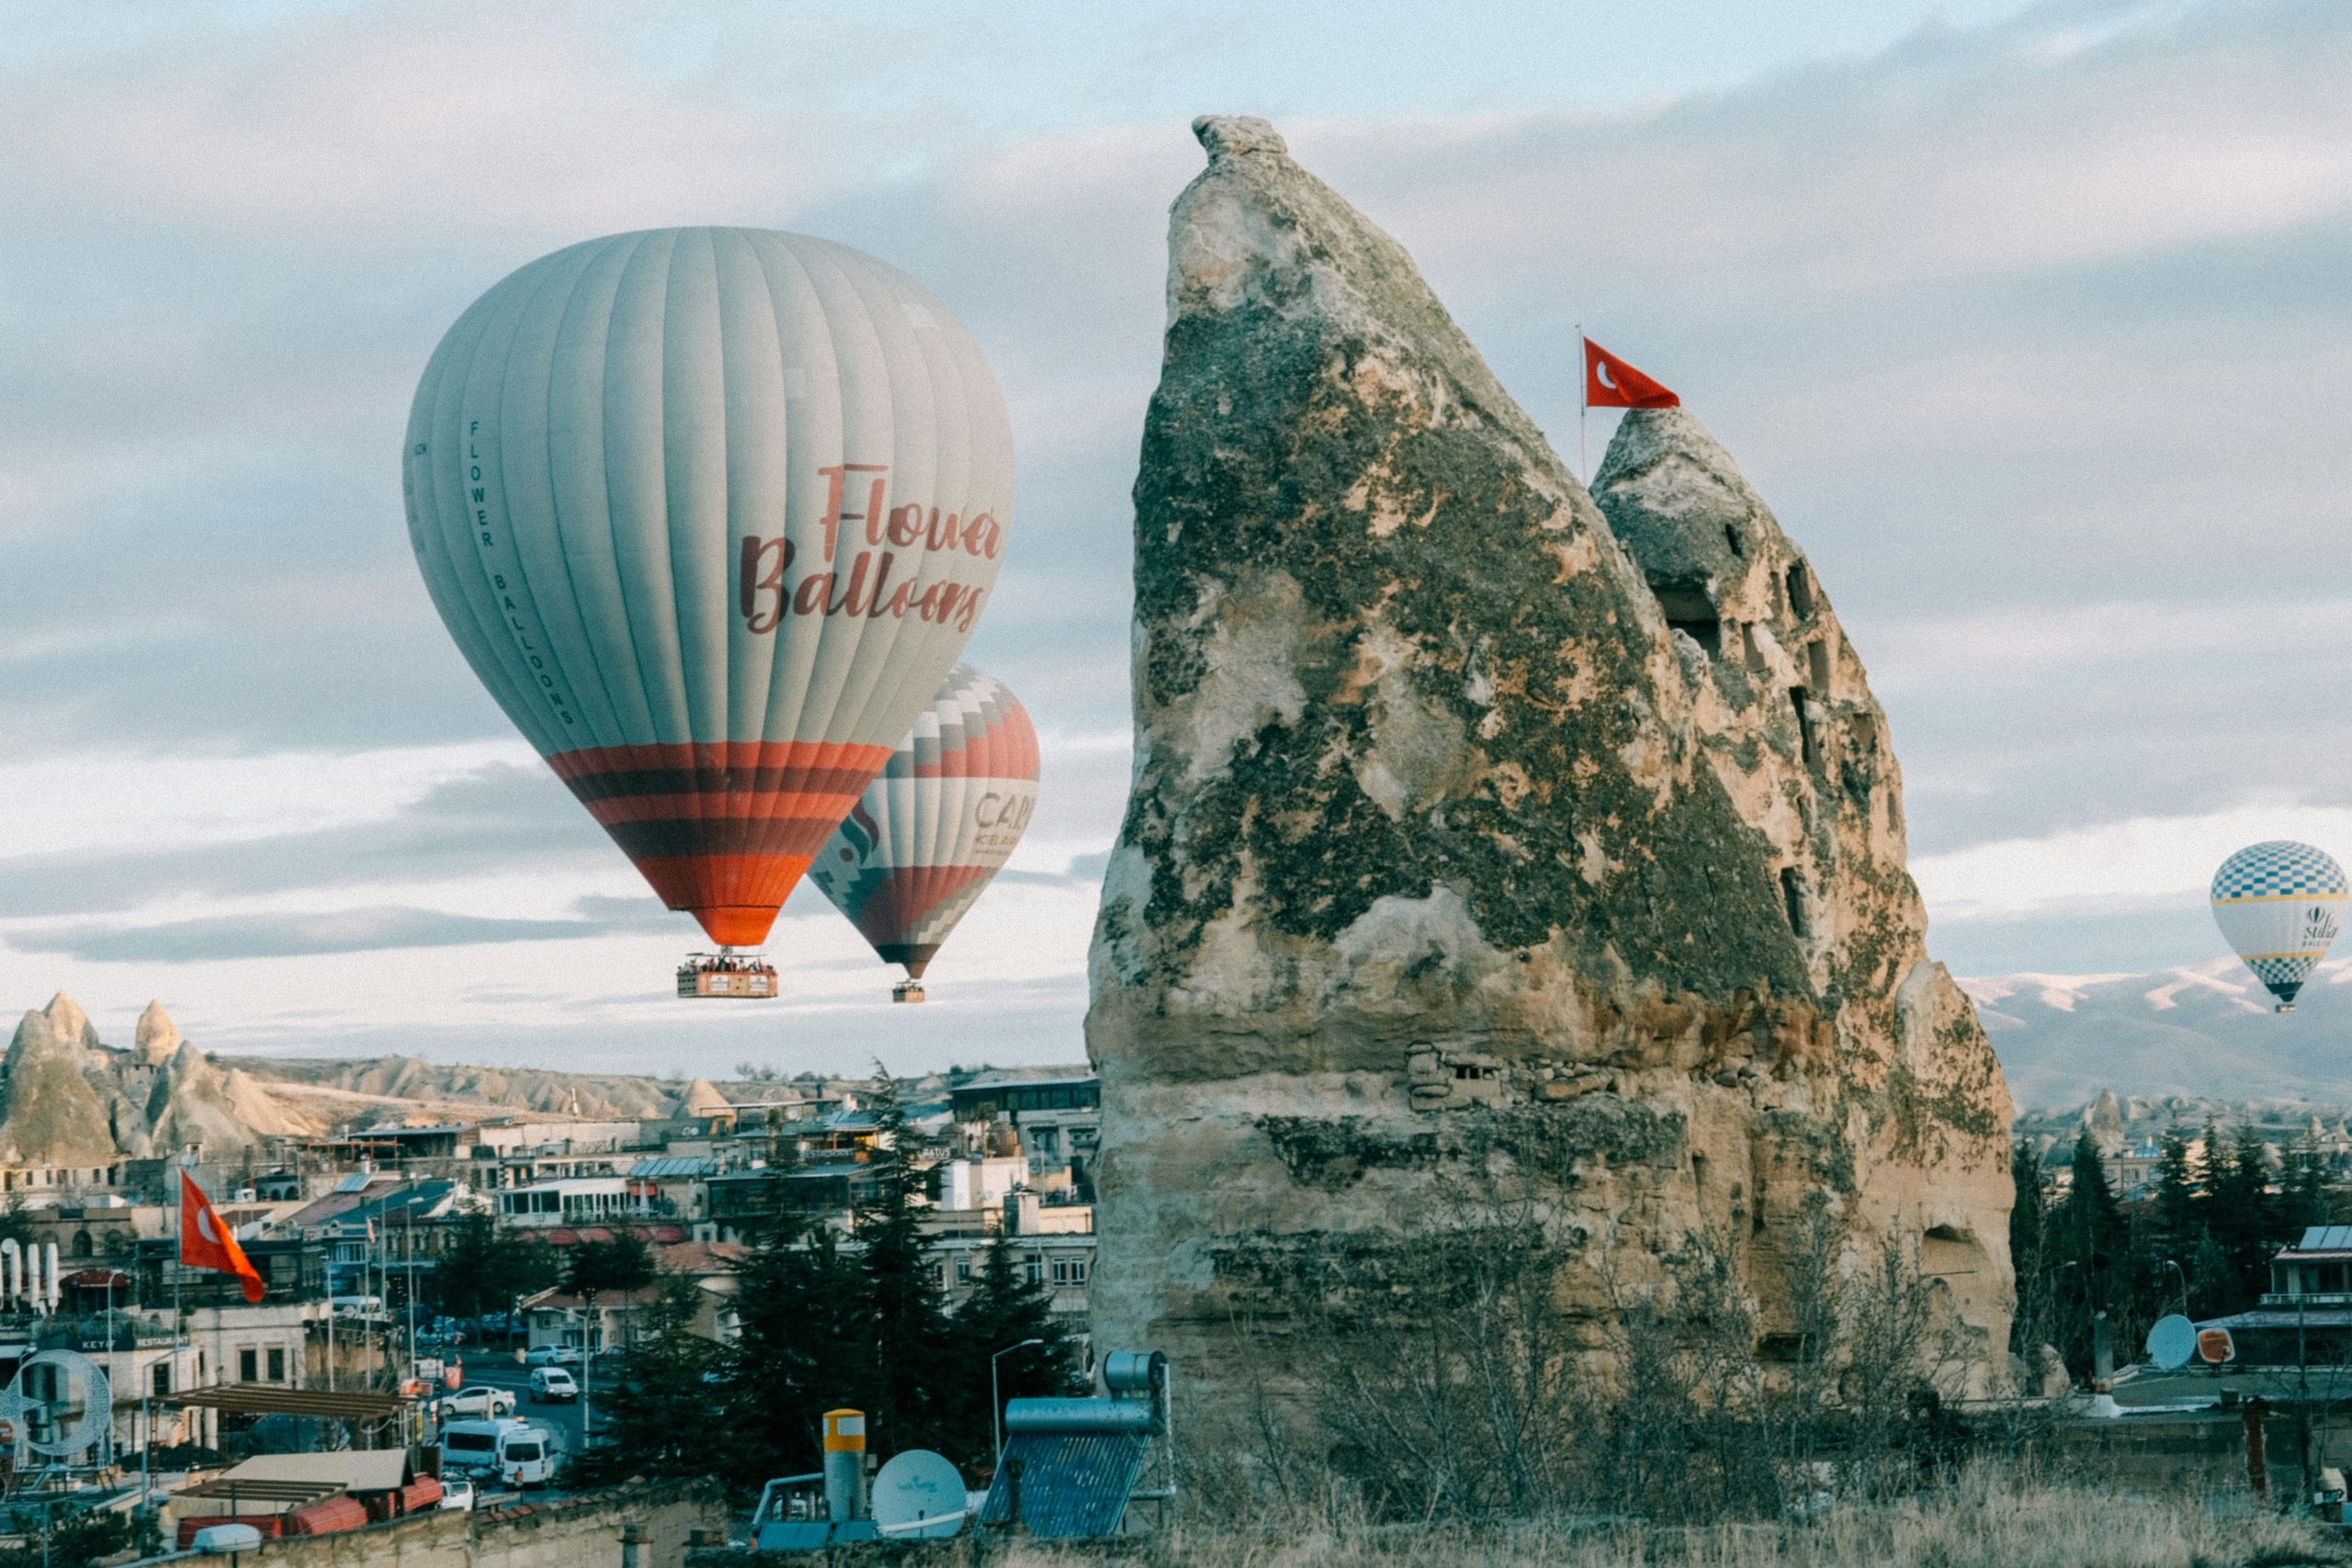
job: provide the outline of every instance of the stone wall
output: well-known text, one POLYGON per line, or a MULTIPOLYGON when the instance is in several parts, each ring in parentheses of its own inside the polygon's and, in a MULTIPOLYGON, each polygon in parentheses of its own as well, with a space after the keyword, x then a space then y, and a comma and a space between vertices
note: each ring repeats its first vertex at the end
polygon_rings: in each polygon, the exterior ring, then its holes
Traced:
POLYGON ((694 1531, 710 1531, 722 1540, 729 1518, 718 1487, 666 1484, 617 1488, 546 1503, 469 1513, 451 1509, 347 1532, 269 1542, 253 1557, 273 1568, 622 1568, 621 1531, 628 1525, 641 1526, 651 1537, 639 1568, 683 1568, 694 1531))

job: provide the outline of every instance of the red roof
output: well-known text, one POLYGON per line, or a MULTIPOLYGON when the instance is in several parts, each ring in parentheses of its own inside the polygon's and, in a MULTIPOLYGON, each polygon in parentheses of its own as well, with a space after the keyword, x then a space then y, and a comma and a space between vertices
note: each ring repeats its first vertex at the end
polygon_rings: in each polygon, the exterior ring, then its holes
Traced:
POLYGON ((580 1239, 578 1234, 567 1228, 558 1228, 548 1232, 548 1240, 550 1245, 560 1247, 568 1247, 577 1245, 580 1239))
POLYGON ((602 1226, 583 1227, 579 1234, 582 1241, 594 1243, 610 1243, 615 1239, 611 1230, 602 1226))
POLYGON ((653 1242, 660 1245, 671 1245, 684 1242, 686 1238, 685 1230, 681 1226, 666 1224, 656 1227, 652 1236, 653 1242))

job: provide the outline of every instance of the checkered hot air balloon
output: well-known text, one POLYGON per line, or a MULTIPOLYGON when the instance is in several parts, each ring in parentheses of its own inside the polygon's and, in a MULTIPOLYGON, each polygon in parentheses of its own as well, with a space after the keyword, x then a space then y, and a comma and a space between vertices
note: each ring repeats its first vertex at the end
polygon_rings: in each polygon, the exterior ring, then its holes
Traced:
POLYGON ((2232 853, 2216 873, 2211 894, 2213 915, 2222 935, 2277 999, 2277 1011, 2290 1011, 2299 991, 2328 951, 2342 927, 2348 881, 2336 861, 2320 849, 2291 840, 2267 840, 2232 853))
POLYGON ((999 681, 961 663, 820 853, 810 877, 857 927, 885 962, 904 966, 910 978, 894 988, 895 1001, 922 1001, 925 966, 1012 852, 1035 809, 1039 772, 1038 739, 1023 707, 999 681))
POLYGON ((1012 497, 1013 451, 1004 401, 978 345, 944 307, 904 274, 856 250, 806 236, 752 229, 684 228, 612 235, 543 256, 492 288, 459 318, 433 354, 413 400, 402 464, 412 544, 436 609, 485 687, 672 908, 690 911, 722 947, 760 944, 794 885, 954 666, 997 576, 1012 497))

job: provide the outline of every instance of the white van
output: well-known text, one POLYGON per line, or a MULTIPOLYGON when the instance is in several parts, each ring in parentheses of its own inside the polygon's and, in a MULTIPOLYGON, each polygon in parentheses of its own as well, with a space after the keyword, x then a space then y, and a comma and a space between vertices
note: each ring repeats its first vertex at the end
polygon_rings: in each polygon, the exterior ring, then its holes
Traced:
POLYGON ((515 1417, 501 1419, 466 1420, 448 1423, 442 1431, 443 1464, 446 1470, 467 1472, 516 1489, 548 1483, 554 1476, 554 1451, 549 1434, 515 1417))
POLYGON ((534 1403, 564 1403, 576 1402, 580 1395, 579 1386, 569 1371, 558 1367, 541 1367, 533 1371, 529 1377, 529 1391, 534 1403))

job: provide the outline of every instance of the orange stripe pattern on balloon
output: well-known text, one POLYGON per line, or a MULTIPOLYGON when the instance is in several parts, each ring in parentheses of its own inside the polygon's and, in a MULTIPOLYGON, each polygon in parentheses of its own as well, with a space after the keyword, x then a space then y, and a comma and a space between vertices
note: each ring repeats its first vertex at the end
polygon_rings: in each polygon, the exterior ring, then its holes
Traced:
POLYGON ((995 678, 960 663, 819 855, 809 874, 887 963, 901 964, 918 980, 941 945, 1011 855, 1035 810, 1040 759, 1035 731, 1022 704, 995 678))

